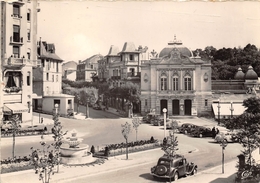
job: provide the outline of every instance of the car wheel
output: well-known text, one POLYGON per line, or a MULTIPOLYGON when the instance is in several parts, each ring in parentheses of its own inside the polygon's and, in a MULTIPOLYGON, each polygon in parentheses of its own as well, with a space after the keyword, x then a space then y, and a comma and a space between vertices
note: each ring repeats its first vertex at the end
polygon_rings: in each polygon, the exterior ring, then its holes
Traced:
POLYGON ((173 177, 175 182, 176 181, 177 181, 179 177, 178 172, 175 172, 173 177))
POLYGON ((201 134, 199 134, 199 137, 202 138, 204 136, 201 134))

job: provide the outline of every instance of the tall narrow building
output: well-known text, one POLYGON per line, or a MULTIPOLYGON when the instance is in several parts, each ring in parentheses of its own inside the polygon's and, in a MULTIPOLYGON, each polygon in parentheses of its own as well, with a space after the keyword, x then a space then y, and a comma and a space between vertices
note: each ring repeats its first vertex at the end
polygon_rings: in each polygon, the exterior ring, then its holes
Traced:
POLYGON ((14 115, 18 115, 22 123, 23 122, 33 122, 32 107, 33 88, 32 81, 32 68, 38 66, 37 57, 37 14, 40 10, 38 0, 29 1, 31 0, 15 0, 13 1, 1 1, 0 8, 0 17, 1 21, 0 25, 1 31, 1 44, 0 48, 1 62, 1 72, 0 103, 0 107, 2 111, 0 111, 0 118, 7 122, 14 115))

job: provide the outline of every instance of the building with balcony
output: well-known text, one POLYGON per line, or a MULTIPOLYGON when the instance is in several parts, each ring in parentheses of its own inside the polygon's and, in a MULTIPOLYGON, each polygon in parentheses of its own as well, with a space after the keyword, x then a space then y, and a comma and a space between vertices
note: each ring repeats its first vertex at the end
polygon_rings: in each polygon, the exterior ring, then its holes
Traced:
POLYGON ((141 79, 141 113, 145 114, 146 113, 152 111, 158 114, 163 114, 162 109, 167 108, 167 114, 171 116, 174 115, 186 115, 190 116, 205 112, 211 112, 212 95, 211 86, 211 61, 204 61, 198 56, 193 56, 192 52, 187 47, 183 46, 181 41, 177 41, 175 37, 174 41, 169 42, 167 46, 161 50, 157 58, 142 61, 141 70, 142 68, 141 79))
POLYGON ((63 60, 55 53, 55 45, 48 43, 45 41, 39 41, 37 47, 38 55, 41 62, 41 67, 35 68, 33 70, 33 91, 38 95, 36 96, 41 96, 41 99, 34 99, 33 102, 34 110, 45 113, 52 113, 56 103, 59 107, 59 113, 64 116, 74 111, 74 96, 68 95, 62 93, 62 64, 63 60))
POLYGON ((77 66, 76 80, 79 81, 85 81, 92 82, 92 77, 98 73, 98 60, 100 60, 104 57, 102 55, 98 54, 92 56, 91 57, 86 59, 87 60, 81 61, 79 62, 77 66))
POLYGON ((1 71, 0 70, 1 76, 0 78, 1 82, 0 103, 1 109, 0 114, 0 118, 7 122, 14 115, 18 115, 22 123, 23 122, 32 122, 32 99, 35 95, 32 89, 33 86, 32 81, 32 70, 40 65, 37 59, 37 14, 39 11, 39 3, 36 1, 18 0, 10 1, 0 1, 0 30, 1 39, 0 43, 1 71))

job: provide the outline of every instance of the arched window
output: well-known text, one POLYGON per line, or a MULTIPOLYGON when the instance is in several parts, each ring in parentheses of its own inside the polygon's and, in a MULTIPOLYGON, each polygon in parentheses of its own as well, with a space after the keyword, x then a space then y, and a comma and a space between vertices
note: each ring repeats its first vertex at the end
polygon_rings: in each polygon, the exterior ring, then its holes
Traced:
POLYGON ((166 74, 162 74, 161 77, 161 90, 167 90, 167 78, 166 74))
POLYGON ((190 75, 186 75, 184 78, 184 89, 185 91, 192 90, 191 85, 191 76, 190 75))
POLYGON ((172 85, 173 87, 172 86, 173 91, 177 91, 178 89, 179 83, 179 79, 177 75, 175 75, 174 74, 173 78, 172 82, 173 81, 172 85))

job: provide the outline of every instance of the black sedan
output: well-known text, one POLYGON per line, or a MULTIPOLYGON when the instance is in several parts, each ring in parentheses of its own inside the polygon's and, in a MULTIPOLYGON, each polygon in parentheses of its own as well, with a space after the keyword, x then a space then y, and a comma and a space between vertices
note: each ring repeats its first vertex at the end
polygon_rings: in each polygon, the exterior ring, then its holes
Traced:
POLYGON ((198 127, 196 127, 190 134, 191 136, 196 137, 201 137, 199 138, 204 137, 213 137, 215 135, 212 131, 211 128, 200 126, 198 127))
POLYGON ((181 133, 187 134, 192 132, 192 131, 198 126, 190 123, 186 123, 182 124, 179 128, 178 126, 178 131, 181 133))

